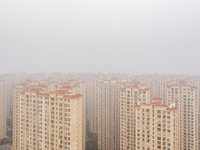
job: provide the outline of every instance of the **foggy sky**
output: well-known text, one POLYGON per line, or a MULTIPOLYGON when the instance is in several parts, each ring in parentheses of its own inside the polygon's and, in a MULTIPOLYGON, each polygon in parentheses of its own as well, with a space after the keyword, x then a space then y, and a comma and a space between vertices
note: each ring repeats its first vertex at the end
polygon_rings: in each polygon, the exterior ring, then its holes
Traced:
POLYGON ((185 1, 179 0, 156 0, 133 0, 129 1, 123 0, 89 0, 70 0, 36 0, 32 1, 26 0, 23 1, 19 0, 0 0, 0 73, 41 72, 99 72, 154 73, 175 73, 200 74, 200 0, 185 1))

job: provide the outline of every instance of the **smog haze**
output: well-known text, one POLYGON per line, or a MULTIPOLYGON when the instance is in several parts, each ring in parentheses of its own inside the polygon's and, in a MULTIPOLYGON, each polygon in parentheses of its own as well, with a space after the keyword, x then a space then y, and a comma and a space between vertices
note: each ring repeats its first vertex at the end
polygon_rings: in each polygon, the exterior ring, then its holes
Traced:
POLYGON ((49 0, 41 1, 19 1, 0 1, 0 47, 1 53, 0 57, 1 69, 0 73, 40 72, 96 72, 116 72, 114 73, 123 72, 135 74, 140 73, 172 73, 199 74, 198 64, 200 63, 199 55, 200 53, 200 8, 200 1, 196 0, 192 1, 171 1, 125 1, 98 1, 70 1, 66 0, 56 1, 49 0))

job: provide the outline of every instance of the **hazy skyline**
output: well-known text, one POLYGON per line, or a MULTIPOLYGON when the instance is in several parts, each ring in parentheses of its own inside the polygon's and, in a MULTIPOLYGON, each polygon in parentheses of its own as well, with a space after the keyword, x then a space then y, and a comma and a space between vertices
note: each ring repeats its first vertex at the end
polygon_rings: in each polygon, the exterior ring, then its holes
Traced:
POLYGON ((192 1, 154 1, 110 1, 54 1, 50 0, 40 1, 6 1, 2 0, 0 4, 0 73, 41 72, 86 72, 147 73, 173 73, 200 74, 198 66, 200 63, 200 16, 200 1, 196 0, 192 1))

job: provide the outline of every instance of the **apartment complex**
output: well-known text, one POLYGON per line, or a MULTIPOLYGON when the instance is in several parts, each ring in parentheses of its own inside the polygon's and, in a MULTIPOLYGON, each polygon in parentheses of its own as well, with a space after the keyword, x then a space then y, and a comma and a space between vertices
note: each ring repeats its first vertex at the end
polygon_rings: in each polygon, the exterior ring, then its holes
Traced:
POLYGON ((175 105, 179 108, 178 111, 178 128, 179 126, 178 133, 178 149, 181 150, 198 150, 198 116, 199 96, 198 87, 191 86, 186 84, 186 81, 180 81, 179 84, 174 84, 167 87, 166 95, 166 101, 168 105, 171 103, 175 103, 175 105))
POLYGON ((198 113, 198 146, 200 149, 200 110, 198 113))
POLYGON ((101 150, 115 150, 119 149, 119 140, 120 142, 119 135, 119 121, 120 117, 119 106, 119 90, 123 84, 119 82, 119 78, 114 77, 109 80, 99 80, 97 84, 98 91, 97 94, 97 120, 98 125, 97 126, 98 144, 98 148, 101 150))
POLYGON ((26 74, 20 74, 18 75, 22 77, 19 77, 22 79, 20 81, 24 79, 26 80, 30 80, 34 81, 32 80, 39 81, 40 81, 46 78, 46 74, 44 73, 32 73, 28 74, 24 73, 26 74))
POLYGON ((47 87, 47 91, 52 92, 50 91, 55 91, 57 82, 52 80, 52 78, 47 78, 49 79, 46 79, 39 81, 39 84, 44 85, 47 87))
MULTIPOLYGON (((159 78, 147 77, 142 77, 138 76, 131 79, 125 76, 119 78, 107 76, 96 76, 90 77, 87 90, 87 104, 86 101, 86 83, 70 75, 54 74, 49 78, 38 81, 35 78, 42 79, 42 76, 27 75, 23 82, 13 86, 13 150, 31 149, 44 150, 79 149, 86 150, 86 105, 87 107, 87 118, 89 122, 89 129, 92 133, 96 133, 98 137, 98 150, 133 150, 137 149, 154 150, 160 149, 173 150, 198 150, 199 144, 198 133, 200 136, 199 119, 199 81, 189 78, 185 81, 175 77, 163 77, 159 78)), ((0 111, 4 111, 1 108, 7 109, 0 104, 0 111)), ((3 81, 7 80, 2 80, 0 88, 4 86, 3 81)), ((0 99, 3 91, 0 89, 0 99)), ((0 138, 2 129, 0 127, 0 138)))
POLYGON ((150 89, 146 88, 139 88, 138 86, 132 85, 124 88, 120 88, 120 149, 127 150, 134 150, 135 148, 135 125, 135 111, 134 113, 135 105, 139 102, 146 103, 150 103, 150 89))
POLYGON ((0 76, 0 78, 6 80, 5 85, 6 83, 5 87, 6 88, 1 90, 4 90, 6 93, 6 118, 7 118, 11 119, 13 112, 12 113, 13 107, 13 85, 17 83, 18 83, 18 76, 15 74, 4 74, 0 76))
POLYGON ((178 150, 178 136, 177 132, 178 128, 177 119, 178 115, 177 109, 178 111, 178 107, 172 106, 168 107, 167 105, 163 105, 158 101, 159 102, 154 102, 150 104, 143 103, 136 105, 135 106, 135 149, 140 150, 178 150))
MULTIPOLYGON (((185 79, 187 85, 191 85, 193 87, 198 87, 198 93, 200 93, 200 87, 199 82, 200 84, 200 78, 195 78, 187 77, 189 78, 185 79)), ((200 96, 199 99, 199 108, 198 108, 200 111, 200 96)))
POLYGON ((90 79, 88 91, 88 101, 87 105, 88 111, 87 109, 88 113, 89 129, 92 133, 97 133, 98 131, 98 103, 97 104, 98 100, 98 82, 99 78, 97 77, 91 77, 90 79))
POLYGON ((7 110, 6 108, 7 104, 6 106, 7 102, 6 104, 7 96, 7 80, 3 78, 0 77, 0 140, 6 137, 6 126, 7 110))
POLYGON ((133 104, 133 106, 140 100, 144 100, 150 102, 150 89, 146 89, 144 84, 141 84, 135 80, 131 81, 130 79, 124 77, 122 78, 118 78, 114 77, 112 78, 106 77, 102 77, 94 76, 96 77, 91 77, 90 81, 89 90, 89 96, 88 104, 87 109, 88 107, 88 112, 89 128, 92 133, 97 133, 98 137, 98 149, 103 150, 109 149, 110 150, 116 150, 120 149, 120 129, 121 131, 120 124, 120 88, 132 88, 137 89, 139 95, 139 91, 145 91, 147 90, 149 92, 146 92, 148 96, 144 97, 137 97, 136 103, 133 104))
POLYGON ((166 104, 165 102, 166 98, 166 86, 173 84, 172 83, 172 81, 168 80, 164 78, 165 79, 155 80, 153 84, 153 88, 152 93, 153 93, 153 97, 158 97, 163 99, 164 100, 163 103, 166 104))
POLYGON ((68 79, 67 82, 61 83, 56 85, 55 89, 58 90, 66 90, 70 93, 75 94, 81 94, 82 96, 82 149, 85 150, 86 148, 86 84, 85 82, 81 82, 79 78, 75 78, 77 79, 68 79))
POLYGON ((51 92, 47 93, 41 89, 34 89, 26 91, 20 93, 21 115, 21 123, 20 134, 21 138, 20 145, 21 149, 46 150, 64 150, 62 149, 71 150, 82 150, 82 95, 78 94, 69 94, 67 90, 65 91, 61 91, 51 92))
POLYGON ((111 145, 110 148, 112 150, 118 150, 120 146, 120 136, 119 138, 120 131, 119 126, 120 128, 120 104, 119 100, 120 93, 119 89, 122 87, 124 87, 124 83, 123 82, 119 82, 119 79, 115 77, 112 77, 110 81, 111 88, 110 93, 110 123, 109 121, 110 127, 110 145, 111 145))
POLYGON ((166 94, 166 86, 168 86, 172 84, 174 84, 172 83, 176 81, 171 80, 173 79, 167 78, 154 79, 152 78, 138 78, 138 81, 145 85, 148 89, 149 87, 151 92, 150 91, 151 96, 150 97, 151 101, 154 97, 158 97, 163 99, 163 103, 165 104, 166 94))
POLYGON ((88 113, 89 129, 92 133, 96 133, 98 136, 98 149, 103 150, 115 150, 119 149, 119 121, 120 117, 119 106, 119 90, 120 88, 125 86, 127 84, 124 82, 120 82, 120 79, 119 79, 115 77, 111 78, 107 77, 100 77, 96 76, 90 78, 88 97, 88 104, 87 102, 88 113))
POLYGON ((119 96, 119 88, 120 84, 118 84, 118 78, 114 78, 110 79, 105 77, 91 77, 90 80, 89 90, 88 103, 87 102, 88 113, 89 129, 92 133, 96 133, 98 136, 98 149, 103 150, 116 150, 119 146, 119 135, 118 137, 119 131, 119 101, 118 94, 119 96))
MULTIPOLYGON (((13 90, 14 107, 13 112, 13 150, 26 149, 75 149, 79 149, 84 150, 86 147, 85 143, 86 135, 86 119, 85 121, 86 115, 86 85, 84 82, 80 82, 80 79, 72 80, 68 80, 64 83, 56 84, 50 77, 46 80, 37 81, 33 79, 24 79, 22 83, 14 85, 13 90), (58 110, 65 110, 65 107, 73 107, 68 110, 71 110, 72 115, 66 114, 70 116, 63 116, 63 127, 61 127, 59 118, 59 114, 62 114, 58 110), (62 98, 64 103, 64 96, 65 98, 69 97, 69 102, 71 99, 71 104, 62 105, 59 109, 58 98, 58 94, 60 99, 62 98), (65 126, 64 125, 65 121, 69 121, 69 125, 72 126, 71 129, 65 126), (74 111, 78 111, 78 121, 74 121, 77 117, 74 116, 74 111), (79 140, 75 142, 74 139, 75 139, 74 135, 78 135, 79 140), (72 137, 61 136, 63 134, 72 135, 72 137), (78 128, 78 130, 73 128, 75 124, 78 128), (51 102, 54 96, 55 102, 51 102), (49 112, 54 110, 54 114, 49 112), (35 137, 38 137, 37 141, 35 141, 35 137), (52 127, 56 128, 51 130, 51 134, 50 131, 52 127), (58 126, 60 126, 60 130, 58 130, 58 126), (55 119, 50 121, 53 117, 55 119), (48 142, 47 137, 49 140, 48 142), (37 134, 34 133, 37 132, 37 134)), ((64 111, 62 113, 64 115, 64 111)))
POLYGON ((28 82, 26 79, 26 82, 20 83, 13 86, 13 148, 14 150, 18 150, 22 149, 20 147, 20 141, 21 139, 20 134, 20 130, 21 126, 20 121, 21 120, 20 117, 21 108, 20 107, 20 92, 25 91, 23 90, 28 90, 32 88, 36 88, 34 87, 38 84, 35 82, 33 82, 28 80, 28 82))

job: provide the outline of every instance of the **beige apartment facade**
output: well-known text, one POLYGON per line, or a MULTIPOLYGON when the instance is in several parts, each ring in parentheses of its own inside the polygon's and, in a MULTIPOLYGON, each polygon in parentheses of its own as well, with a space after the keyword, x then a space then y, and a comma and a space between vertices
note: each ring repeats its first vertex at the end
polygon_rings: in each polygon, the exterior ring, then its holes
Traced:
POLYGON ((98 137, 98 149, 103 150, 108 150, 109 148, 109 136, 110 138, 109 132, 109 128, 110 124, 109 119, 110 119, 109 114, 110 104, 109 106, 110 94, 110 85, 108 80, 106 81, 100 81, 98 82, 98 86, 99 90, 98 91, 98 102, 97 100, 98 106, 98 129, 97 133, 98 137))
POLYGON ((96 133, 97 135, 98 129, 98 102, 97 104, 98 100, 98 82, 99 78, 97 77, 91 77, 89 83, 89 88, 88 92, 89 96, 88 97, 88 101, 87 105, 88 111, 87 109, 88 113, 89 129, 92 133, 96 133))
POLYGON ((6 137, 6 126, 7 110, 6 108, 7 104, 7 80, 3 78, 0 77, 0 140, 6 137))
POLYGON ((137 86, 132 85, 125 88, 120 88, 120 150, 134 150, 135 148, 135 111, 134 113, 135 105, 137 105, 139 103, 150 103, 150 89, 146 88, 143 88, 141 89, 137 86))
POLYGON ((88 107, 88 113, 89 129, 92 133, 96 133, 98 137, 98 149, 103 150, 118 150, 120 146, 119 144, 120 142, 119 136, 120 128, 119 119, 120 121, 119 93, 119 89, 126 86, 126 82, 119 82, 119 79, 115 77, 111 78, 99 77, 91 77, 90 79, 89 92, 89 97, 88 104, 87 109, 88 107))
POLYGON ((28 90, 32 88, 36 88, 35 87, 37 84, 37 82, 25 81, 27 82, 20 83, 13 86, 13 149, 15 150, 19 150, 21 149, 20 144, 21 139, 20 134, 20 126, 21 128, 20 121, 21 121, 20 116, 21 118, 20 114, 21 110, 20 105, 20 92, 25 91, 23 90, 28 90))
POLYGON ((166 104, 165 102, 166 98, 166 86, 170 86, 168 85, 172 84, 172 82, 167 80, 164 78, 165 79, 155 80, 154 79, 153 88, 153 92, 152 90, 153 94, 153 97, 158 97, 163 99, 163 103, 166 104))
POLYGON ((69 79, 71 80, 67 80, 67 82, 61 83, 57 85, 56 86, 56 90, 67 90, 69 93, 74 94, 81 94, 82 96, 82 149, 85 150, 86 148, 86 84, 85 82, 81 82, 80 79, 69 79))
POLYGON ((146 84, 144 85, 148 88, 150 88, 151 92, 150 91, 151 97, 150 99, 152 100, 155 97, 159 97, 163 99, 163 103, 165 104, 166 94, 166 86, 168 86, 172 84, 173 82, 172 80, 167 78, 155 79, 151 77, 152 78, 139 78, 138 81, 139 81, 144 84, 146 84))
POLYGON ((21 149, 46 150, 64 150, 62 149, 71 150, 82 150, 82 95, 78 94, 68 94, 68 91, 63 91, 51 92, 47 93, 43 91, 39 91, 34 89, 23 92, 20 93, 21 103, 21 108, 23 107, 21 118, 21 139, 23 139, 20 143, 21 149))
MULTIPOLYGON (((61 145, 65 149, 77 149, 77 145, 73 144, 73 146, 65 146, 66 142, 61 141, 58 143, 59 138, 54 141, 55 145, 52 146, 51 144, 47 143, 47 133, 50 134, 49 129, 51 122, 46 122, 50 120, 49 119, 49 110, 47 108, 51 107, 46 104, 47 98, 48 100, 47 94, 52 95, 51 92, 56 90, 61 96, 63 93, 67 94, 78 95, 82 95, 79 101, 79 107, 81 106, 79 112, 81 115, 81 123, 78 124, 83 128, 78 130, 81 134, 82 138, 78 137, 80 143, 78 145, 79 149, 83 150, 86 149, 86 123, 85 119, 86 111, 86 84, 78 79, 69 80, 65 83, 57 84, 50 78, 49 79, 38 81, 30 79, 24 79, 22 83, 17 84, 13 86, 13 98, 14 102, 13 107, 13 149, 15 150, 24 149, 28 147, 29 149, 33 149, 33 147, 37 149, 57 149, 57 148, 61 149, 61 145), (28 102, 24 100, 22 104, 20 97, 20 92, 24 92, 28 95, 27 91, 29 91, 29 95, 30 99, 25 99, 29 101, 28 102), (43 118, 40 117, 41 121, 34 120, 39 118, 31 115, 33 113, 29 111, 37 111, 33 114, 41 115, 43 118), (36 98, 37 104, 29 103, 32 101, 33 103, 33 97, 36 98), (35 132, 33 135, 33 129, 29 128, 34 126, 34 131, 38 132, 36 136, 35 132), (31 137, 33 141, 27 145, 25 141, 30 141, 31 137), (25 126, 26 122, 22 122, 26 120, 29 124, 29 126, 25 126), (38 96, 42 98, 42 101, 38 100, 38 96), (33 108, 36 104, 39 108, 33 108), (38 138, 36 142, 34 137, 38 137, 38 138), (46 96, 44 97, 41 96, 46 94, 46 96), (25 130, 30 131, 25 133, 25 130), (29 137, 27 140, 27 133, 29 137), (19 114, 23 112, 25 114, 19 114), (38 125, 38 129, 35 128, 38 125), (45 103, 41 102, 44 100, 45 103), (42 131, 37 131, 40 129, 42 131), (28 116, 25 115, 28 113, 28 116), (27 117, 29 120, 28 122, 27 117), (48 116, 48 118, 45 117, 48 116), (23 107, 23 111, 22 110, 23 107)), ((67 145, 74 143, 74 142, 70 141, 73 143, 68 142, 67 141, 67 145)), ((51 135, 48 135, 48 139, 51 136, 51 135)), ((59 136, 58 133, 55 137, 59 136)), ((57 116, 53 117, 57 119, 57 116)), ((57 124, 57 120, 55 120, 55 121, 57 124)), ((64 130, 61 132, 64 133, 64 130)))
POLYGON ((167 105, 163 105, 159 102, 154 102, 150 104, 143 103, 136 105, 135 106, 135 133, 135 149, 138 150, 178 150, 178 140, 177 136, 178 136, 177 132, 178 128, 177 119, 178 115, 177 114, 178 107, 172 106, 170 109, 167 105))
POLYGON ((20 143, 19 145, 20 141, 20 95, 19 93, 24 90, 25 90, 24 85, 25 87, 26 83, 23 83, 15 85, 13 87, 13 149, 15 150, 19 150, 21 149, 20 147, 20 143))
MULTIPOLYGON (((198 87, 198 91, 199 90, 198 92, 200 93, 200 84, 199 86, 200 80, 198 78, 196 79, 189 77, 185 80, 187 85, 190 85, 194 87, 198 87)), ((200 96, 199 98, 199 111, 200 109, 200 96)))
POLYGON ((4 75, 0 75, 0 80, 5 80, 6 82, 5 81, 6 86, 5 84, 4 89, 2 86, 2 92, 7 92, 5 93, 6 97, 6 117, 10 119, 11 119, 11 116, 12 112, 11 114, 12 104, 12 86, 15 75, 11 74, 2 74, 4 75))
POLYGON ((110 84, 111 88, 110 93, 110 100, 109 104, 110 110, 109 116, 110 114, 110 119, 109 123, 110 127, 109 131, 110 133, 110 141, 109 139, 110 145, 110 150, 119 150, 120 144, 120 136, 119 138, 120 130, 120 109, 119 111, 120 107, 119 96, 120 92, 119 90, 122 86, 123 88, 123 83, 120 83, 118 78, 114 77, 112 79, 111 77, 110 84))
MULTIPOLYGON (((120 148, 120 114, 120 88, 133 88, 137 90, 138 92, 139 97, 138 98, 136 93, 135 97, 134 101, 133 107, 139 100, 145 102, 147 101, 150 102, 150 89, 145 88, 145 85, 140 83, 136 80, 131 80, 127 78, 120 78, 112 77, 114 78, 102 77, 95 76, 90 78, 88 106, 87 105, 88 110, 89 128, 92 133, 97 133, 98 137, 98 149, 103 150, 107 149, 112 150, 119 150, 120 148), (144 95, 141 93, 147 93, 146 95, 144 94, 144 95)), ((131 120, 134 122, 134 119, 131 120)))
POLYGON ((198 113, 198 146, 200 149, 200 110, 198 113))
POLYGON ((175 105, 179 108, 178 111, 178 128, 179 126, 178 133, 178 149, 181 150, 198 150, 198 116, 199 96, 198 87, 190 86, 192 85, 187 85, 185 81, 180 81, 179 84, 174 84, 167 87, 166 96, 166 101, 168 105, 171 103, 175 103, 175 105))
POLYGON ((47 78, 49 79, 46 79, 39 81, 39 84, 44 85, 48 88, 47 89, 48 92, 55 91, 55 87, 57 83, 55 82, 57 81, 53 81, 52 78, 47 78))

